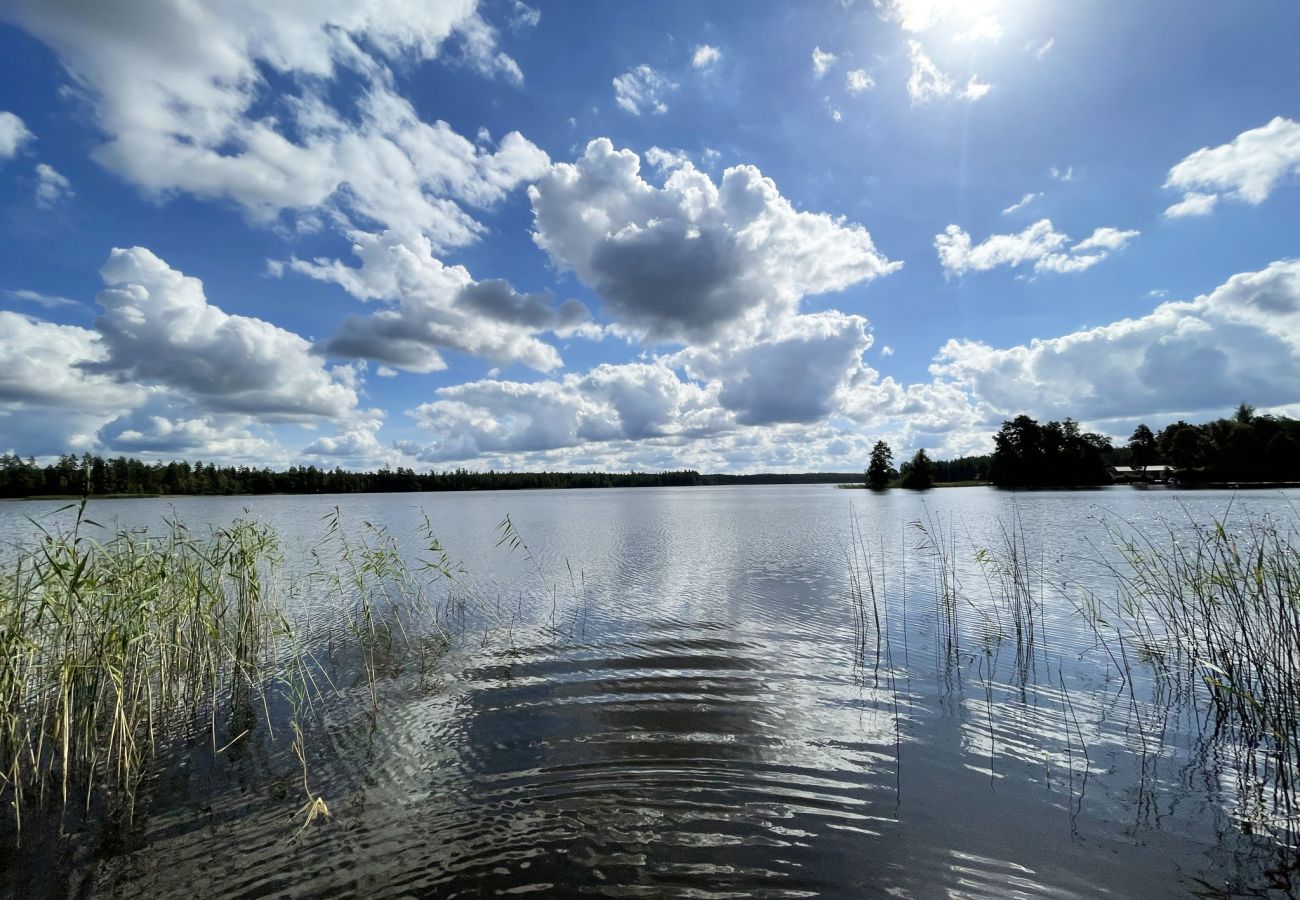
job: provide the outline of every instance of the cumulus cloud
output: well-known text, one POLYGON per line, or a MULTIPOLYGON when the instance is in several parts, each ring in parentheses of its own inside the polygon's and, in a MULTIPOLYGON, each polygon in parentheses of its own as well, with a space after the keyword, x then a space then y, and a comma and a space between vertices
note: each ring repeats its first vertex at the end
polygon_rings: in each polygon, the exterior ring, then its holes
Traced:
POLYGON ((237 459, 251 460, 263 465, 272 457, 280 455, 280 448, 273 440, 253 433, 257 426, 247 417, 232 415, 198 415, 164 399, 157 399, 112 420, 98 430, 96 436, 101 447, 107 452, 134 454, 152 454, 173 457, 237 459))
POLYGON ((669 110, 664 97, 678 86, 648 65, 642 64, 619 76, 615 77, 612 82, 615 92, 615 99, 618 106, 633 115, 640 115, 644 110, 654 114, 663 114, 669 110))
POLYGON ((12 112, 0 111, 0 163, 15 156, 22 146, 33 138, 32 134, 27 128, 21 118, 12 112))
POLYGON ((723 378, 718 396, 720 404, 735 415, 736 421, 743 425, 766 425, 781 422, 814 422, 826 418, 835 408, 836 395, 861 367, 861 355, 873 343, 863 318, 834 312, 796 317, 778 339, 756 343, 722 360, 723 378))
POLYGON ((972 76, 968 81, 966 87, 958 94, 961 98, 972 102, 983 97, 992 89, 992 85, 986 82, 980 82, 977 76, 972 76))
POLYGON ((1235 275, 1213 291, 1191 301, 1162 303, 1146 316, 1001 350, 976 341, 951 340, 942 348, 931 369, 940 382, 959 387, 1005 416, 1024 411, 1047 417, 1069 416, 1094 421, 1222 409, 1247 398, 1262 406, 1291 403, 1300 392, 1300 262, 1282 260, 1260 271, 1235 275))
POLYGON ((1221 198, 1258 205, 1265 200, 1281 182, 1300 173, 1300 123, 1278 116, 1263 126, 1243 132, 1229 143, 1212 148, 1206 147, 1191 154, 1171 168, 1164 187, 1184 191, 1184 199, 1168 208, 1164 215, 1171 217, 1207 214, 1221 198))
POLYGON ((702 44, 695 47, 692 56, 692 67, 699 69, 706 68, 716 64, 721 59, 721 53, 718 47, 706 44, 702 44))
POLYGON ((1017 267, 1031 262, 1035 272, 1069 273, 1083 271, 1104 260, 1112 252, 1121 250, 1140 233, 1134 230, 1125 231, 1111 227, 1098 228, 1088 237, 1072 245, 1070 236, 1056 230, 1049 219, 1041 219, 1016 234, 994 234, 980 244, 974 244, 969 234, 956 225, 949 225, 943 234, 936 235, 934 244, 946 275, 961 275, 969 271, 987 271, 1000 266, 1017 267))
POLYGON ((853 94, 857 94, 869 90, 874 87, 875 83, 869 74, 863 69, 857 69, 846 72, 846 89, 853 94))
POLYGON ((910 40, 908 44, 911 63, 911 71, 907 84, 908 94, 914 104, 924 104, 950 95, 954 88, 953 80, 938 68, 926 53, 918 41, 910 40))
POLYGON ((1003 215, 1008 215, 1016 212, 1024 208, 1042 196, 1042 193, 1028 192, 1022 196, 1020 200, 1001 211, 1003 215))
POLYGON ((483 73, 518 79, 518 66, 496 48, 494 31, 476 12, 474 2, 430 3, 327 2, 308 4, 270 4, 245 0, 167 0, 144 7, 121 3, 92 16, 75 0, 20 0, 2 13, 54 49, 90 107, 107 140, 94 152, 100 162, 152 196, 181 192, 234 201, 255 219, 267 223, 285 211, 309 218, 319 209, 421 231, 446 247, 467 244, 482 230, 461 205, 489 202, 545 163, 545 154, 516 134, 507 136, 496 153, 482 152, 443 123, 422 123, 410 105, 393 94, 386 61, 433 60, 447 43, 459 47, 459 59, 483 73), (341 67, 361 76, 364 88, 350 109, 332 104, 330 85, 341 67), (278 75, 297 89, 270 88, 267 73, 278 75))
POLYGON ((120 382, 166 387, 218 411, 257 415, 268 421, 305 421, 348 416, 358 403, 350 369, 326 369, 304 338, 259 319, 228 314, 207 302, 201 281, 173 269, 146 248, 114 249, 100 273, 108 287, 96 296, 105 313, 94 322, 101 352, 97 358, 80 364, 85 373, 115 376, 120 382))
POLYGON ((1163 215, 1169 218, 1173 218, 1208 215, 1218 205, 1219 195, 1190 192, 1185 195, 1183 200, 1168 207, 1163 215))
POLYGON ((372 410, 336 433, 318 438, 303 448, 300 456, 332 466, 342 465, 355 468, 371 469, 398 464, 402 458, 402 453, 390 444, 386 445, 379 439, 377 433, 383 424, 383 417, 378 411, 372 410))
POLYGON ((107 375, 90 371, 88 366, 105 360, 106 353, 95 332, 86 328, 50 323, 8 311, 0 311, 0 401, 25 406, 101 412, 121 409, 143 399, 144 391, 135 385, 120 383, 107 375))
POLYGON ((51 208, 70 199, 74 196, 69 179, 58 172, 52 167, 44 163, 38 163, 35 169, 37 177, 35 196, 38 205, 47 208, 51 208))
POLYGON ((354 268, 336 260, 290 260, 284 266, 297 273, 337 284, 359 301, 383 300, 388 307, 372 314, 348 317, 334 336, 316 347, 326 355, 368 359, 417 372, 430 372, 448 367, 439 350, 452 350, 486 358, 499 365, 516 362, 547 372, 563 364, 556 349, 536 336, 544 330, 568 337, 590 320, 589 312, 580 302, 572 300, 556 305, 549 294, 520 294, 503 280, 475 281, 464 267, 445 265, 433 255, 431 242, 421 235, 379 234, 353 233, 353 253, 362 263, 354 268))
POLYGON ((836 54, 826 51, 821 50, 820 46, 815 46, 811 54, 811 60, 814 78, 819 79, 823 77, 835 63, 838 60, 836 54))
POLYGON ((823 214, 798 211, 756 167, 738 166, 727 169, 718 184, 689 164, 673 171, 659 188, 641 178, 639 156, 630 150, 617 150, 606 137, 592 141, 577 162, 554 165, 529 191, 534 215, 534 241, 560 266, 571 270, 601 297, 605 311, 622 328, 651 340, 705 343, 722 336, 754 335, 792 316, 803 296, 834 291, 890 273, 901 266, 880 254, 866 229, 823 214))
POLYGON ((490 454, 531 454, 584 447, 659 440, 708 440, 752 428, 819 423, 834 413, 863 370, 860 356, 872 343, 863 318, 830 312, 796 317, 784 334, 738 347, 692 348, 645 362, 599 365, 583 375, 571 374, 557 380, 526 383, 491 379, 438 389, 438 399, 411 411, 420 427, 430 433, 433 442, 420 453, 428 461, 467 460, 490 454))

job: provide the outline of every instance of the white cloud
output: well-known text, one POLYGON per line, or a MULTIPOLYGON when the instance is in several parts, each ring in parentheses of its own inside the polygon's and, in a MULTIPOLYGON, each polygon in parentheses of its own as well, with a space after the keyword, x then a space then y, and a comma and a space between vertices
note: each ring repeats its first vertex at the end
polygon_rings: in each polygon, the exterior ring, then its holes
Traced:
POLYGON ((907 84, 908 94, 914 104, 924 104, 947 96, 952 93, 954 85, 950 77, 941 71, 925 53, 920 42, 910 39, 908 43, 911 65, 911 71, 907 84))
POLYGON ((990 405, 1001 417, 1023 412, 1042 417, 1068 416, 1093 421, 1223 409, 1246 399, 1263 407, 1291 403, 1300 392, 1300 261, 1275 262, 1262 271, 1235 275, 1217 289, 1192 301, 1161 303, 1149 315, 1007 349, 995 349, 979 342, 952 339, 943 347, 931 368, 937 379, 967 391, 974 401, 990 405))
POLYGON ((4 291, 7 295, 17 300, 33 303, 45 308, 52 308, 81 305, 76 300, 56 295, 50 295, 30 290, 20 289, 4 291))
POLYGON ((936 235, 934 243, 946 275, 960 275, 970 271, 987 271, 1000 266, 1016 267, 1031 262, 1035 272, 1069 273, 1083 271, 1102 261, 1112 252, 1123 249, 1140 232, 1120 230, 1112 227, 1098 228, 1087 238, 1071 246, 1069 235, 1056 231, 1049 219, 1041 219, 1016 234, 994 234, 980 244, 974 244, 969 234, 955 225, 949 225, 943 234, 936 235))
POLYGON ((516 362, 547 372, 563 364, 556 349, 536 336, 544 330, 567 336, 589 320, 589 313, 581 303, 571 300, 556 306, 549 294, 520 294, 504 281, 475 281, 463 266, 446 266, 433 255, 431 243, 421 235, 353 233, 353 253, 362 261, 359 267, 350 267, 337 260, 290 260, 284 267, 319 280, 336 283, 357 299, 386 301, 393 305, 369 315, 349 317, 335 335, 317 347, 327 355, 369 359, 417 372, 430 372, 448 367, 439 350, 448 349, 488 359, 499 365, 516 362))
POLYGON ((972 76, 965 87, 960 94, 961 98, 973 102, 985 96, 992 88, 991 84, 984 82, 980 82, 976 76, 972 76))
POLYGON ((642 64, 612 80, 616 102, 619 107, 634 115, 640 115, 643 110, 655 114, 662 114, 668 112, 668 107, 664 100, 665 95, 678 86, 649 66, 642 64))
POLYGON ((1064 169, 1054 166, 1049 168, 1049 174, 1053 179, 1065 182, 1069 182, 1073 180, 1075 176, 1073 166, 1069 166, 1064 169))
POLYGON ((486 74, 519 79, 518 66, 495 47, 495 34, 468 0, 452 3, 322 1, 310 4, 270 4, 253 0, 168 0, 143 6, 125 4, 93 17, 71 0, 19 0, 5 14, 54 49, 91 109, 107 140, 94 153, 97 160, 149 194, 163 198, 175 192, 232 200, 257 221, 270 222, 285 211, 309 220, 322 209, 332 216, 355 216, 390 227, 417 228, 445 247, 471 243, 482 229, 459 204, 483 205, 524 179, 546 155, 517 134, 505 136, 496 154, 483 153, 443 123, 422 123, 409 103, 394 96, 386 63, 431 60, 453 45, 452 57, 486 74), (342 67, 362 78, 362 88, 346 110, 332 105, 330 84, 342 67), (270 74, 285 81, 272 93, 270 74))
POLYGON ((1166 216, 1199 215, 1207 213, 1218 199, 1228 199, 1255 204, 1262 203, 1281 182, 1300 173, 1300 123, 1278 116, 1263 126, 1243 132, 1227 144, 1194 152, 1171 168, 1164 186, 1185 192, 1184 200, 1166 210, 1166 216))
POLYGON ((152 454, 173 458, 243 460, 265 465, 270 457, 281 454, 280 447, 271 439, 254 433, 255 424, 247 417, 232 415, 197 415, 160 398, 114 419, 98 429, 96 436, 101 447, 107 452, 134 454, 152 454))
POLYGON ((1042 61, 1054 46, 1054 38, 1049 38, 1039 41, 1031 41, 1025 45, 1025 49, 1031 53, 1037 60, 1042 61))
POLYGON ((166 387, 211 410, 257 415, 268 421, 305 421, 348 417, 358 402, 351 371, 342 366, 328 371, 303 338, 260 319, 228 314, 207 302, 201 281, 173 269, 147 249, 114 249, 101 272, 107 287, 96 296, 106 312, 95 322, 101 357, 81 365, 86 372, 114 376, 126 383, 166 387))
POLYGON ((1122 230, 1112 227, 1102 227, 1096 229, 1091 236, 1078 243, 1072 248, 1072 252, 1100 249, 1110 251, 1123 249, 1129 241, 1139 236, 1140 232, 1136 230, 1122 230))
POLYGON ((105 348, 98 342, 96 332, 75 326, 59 325, 7 311, 0 311, 0 399, 7 405, 16 403, 26 406, 86 411, 106 411, 119 410, 140 401, 145 393, 136 386, 118 381, 104 374, 89 372, 83 365, 102 362, 106 358, 105 348))
POLYGON ((27 128, 21 118, 12 112, 0 111, 0 162, 14 157, 24 144, 33 139, 33 135, 27 128))
POLYGON ((1004 33, 1001 23, 995 15, 983 15, 967 28, 954 35, 954 41, 961 43, 980 42, 996 42, 1000 40, 1004 33))
POLYGON ((536 27, 541 22, 541 14, 539 10, 529 6, 521 0, 514 0, 511 19, 511 27, 517 30, 524 28, 536 27))
POLYGON ((662 173, 681 168, 691 163, 690 157, 685 151, 677 149, 668 150, 653 145, 645 154, 645 159, 662 173))
POLYGON ((323 461, 328 465, 341 465, 362 469, 375 469, 386 465, 391 466, 401 463, 402 454, 392 446, 383 444, 376 434, 383 424, 383 417, 375 410, 370 410, 366 416, 333 434, 323 436, 309 443, 301 452, 301 457, 323 461))
POLYGON ((1165 217, 1172 218, 1207 215, 1214 210, 1220 198, 1218 194, 1209 194, 1193 192, 1188 192, 1182 200, 1168 207, 1163 214, 1165 217))
POLYGON ((841 111, 834 105, 829 97, 823 97, 823 104, 833 122, 841 122, 843 117, 841 111))
POLYGON ((1020 200, 1001 211, 1003 215, 1009 215, 1022 209, 1041 197, 1042 193, 1028 192, 1022 196, 1020 200))
POLYGON ((819 79, 823 77, 835 63, 837 59, 836 55, 828 51, 822 51, 820 47, 816 46, 812 52, 811 57, 814 78, 819 79))
POLYGON ((51 208, 74 197, 70 181, 52 167, 44 163, 38 163, 35 169, 37 177, 37 185, 35 191, 35 197, 38 205, 47 208, 51 208))
POLYGON ((557 164, 529 190, 534 214, 534 241, 560 266, 570 269, 602 298, 605 312, 622 328, 655 341, 708 342, 722 336, 757 335, 794 314, 803 296, 838 290, 890 273, 902 265, 883 257, 864 228, 824 214, 797 211, 754 166, 727 168, 718 184, 690 165, 674 170, 659 188, 641 178, 639 157, 630 150, 617 150, 607 138, 592 141, 577 162, 557 164))
POLYGON ((874 87, 875 83, 869 74, 863 69, 857 69, 846 72, 846 88, 850 93, 857 94, 869 90, 874 87))
POLYGON ((722 347, 694 348, 645 362, 599 365, 584 375, 570 374, 560 379, 533 383, 486 380, 438 389, 438 399, 411 411, 420 427, 432 435, 432 443, 418 454, 426 461, 472 460, 488 454, 532 454, 564 450, 598 447, 601 454, 625 451, 630 443, 719 441, 744 433, 763 433, 795 422, 812 427, 833 414, 862 378, 861 353, 872 344, 863 318, 832 312, 796 317, 783 335, 737 348, 722 347))
POLYGON ((835 410, 837 393, 846 387, 861 365, 861 355, 873 343, 863 318, 834 312, 794 317, 778 339, 757 343, 722 359, 724 371, 718 396, 722 406, 734 414, 737 422, 744 425, 768 425, 780 422, 813 422, 823 420, 835 410))
POLYGON ((692 66, 697 69, 706 68, 716 64, 721 58, 721 53, 718 47, 706 44, 702 44, 695 47, 692 56, 692 66))

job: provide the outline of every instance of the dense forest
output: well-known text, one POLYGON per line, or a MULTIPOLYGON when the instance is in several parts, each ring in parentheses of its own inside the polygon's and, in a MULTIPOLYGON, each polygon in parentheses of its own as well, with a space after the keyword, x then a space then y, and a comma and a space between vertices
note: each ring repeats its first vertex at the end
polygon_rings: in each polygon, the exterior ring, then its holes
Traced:
POLYGON ((1112 483, 1111 471, 1114 466, 1173 466, 1175 479, 1182 484, 1224 484, 1300 482, 1300 421, 1283 416, 1257 415, 1252 406, 1241 404, 1234 415, 1198 425, 1180 420, 1155 433, 1145 423, 1137 426, 1125 447, 1114 447, 1107 437, 1081 430, 1071 419, 1041 425, 1024 414, 1004 423, 994 438, 995 447, 986 478, 997 486, 1009 487, 1102 485, 1112 483))
POLYGON ((8 454, 0 456, 0 497, 91 495, 212 495, 338 493, 559 488, 587 488, 760 483, 833 483, 854 481, 861 477, 856 473, 826 473, 727 475, 704 475, 692 470, 651 473, 541 472, 452 471, 420 473, 401 467, 362 472, 294 466, 280 472, 267 468, 232 467, 198 462, 146 462, 124 457, 106 459, 93 455, 65 455, 54 463, 41 467, 34 459, 8 454))
MULTIPOLYGON (((1180 420, 1156 432, 1139 424, 1126 446, 1114 446, 1109 438, 1083 430, 1071 419, 1041 424, 1025 414, 1005 422, 993 437, 994 453, 946 460, 925 460, 934 484, 985 480, 1001 487, 1109 485, 1113 466, 1174 466, 1180 484, 1300 482, 1300 419, 1259 414, 1243 403, 1232 416, 1197 425, 1180 420)), ((694 485, 863 482, 862 472, 728 475, 687 470, 652 473, 446 471, 421 473, 402 467, 363 472, 296 466, 283 470, 182 462, 145 462, 132 458, 66 455, 45 467, 11 453, 0 456, 0 497, 92 495, 282 494, 621 487, 694 485)), ((896 482, 903 474, 893 468, 886 444, 877 443, 882 480, 896 482)))

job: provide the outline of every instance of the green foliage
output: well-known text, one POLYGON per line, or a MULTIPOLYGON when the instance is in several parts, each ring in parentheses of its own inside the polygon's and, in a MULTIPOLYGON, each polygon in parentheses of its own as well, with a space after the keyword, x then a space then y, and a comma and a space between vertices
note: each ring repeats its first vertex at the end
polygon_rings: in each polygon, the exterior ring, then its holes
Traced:
POLYGON ((918 450, 911 460, 903 464, 901 471, 901 483, 904 488, 922 490, 930 488, 934 482, 934 465, 923 448, 918 450))
POLYGON ((1098 434, 1080 432, 1078 424, 1069 418, 1061 422, 1052 421, 1043 426, 1026 414, 1003 423, 1001 430, 994 436, 995 450, 990 466, 990 479, 995 485, 1008 487, 1097 485, 1111 482, 1105 456, 1112 449, 1109 440, 1098 434))
POLYGON ((883 490, 896 475, 893 465, 893 456, 888 444, 883 441, 877 441, 873 448, 866 474, 866 485, 873 490, 883 490))
POLYGON ((659 486, 704 484, 706 479, 693 470, 653 473, 474 472, 462 468, 450 471, 419 473, 407 467, 384 468, 371 472, 320 469, 315 466, 295 466, 283 471, 188 462, 146 463, 136 459, 64 456, 57 462, 41 468, 34 459, 7 454, 0 456, 0 497, 24 497, 44 495, 221 495, 244 494, 328 494, 341 493, 659 486))
POLYGON ((1147 425, 1139 423, 1130 438, 1128 446, 1130 453, 1131 464, 1135 467, 1145 467, 1153 464, 1157 457, 1158 450, 1155 436, 1147 425))

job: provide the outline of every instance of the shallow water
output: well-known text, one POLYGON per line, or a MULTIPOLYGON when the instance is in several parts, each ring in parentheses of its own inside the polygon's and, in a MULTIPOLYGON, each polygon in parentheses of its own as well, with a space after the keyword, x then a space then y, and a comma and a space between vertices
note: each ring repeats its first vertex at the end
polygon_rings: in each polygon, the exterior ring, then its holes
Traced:
MULTIPOLYGON (((470 609, 447 653, 420 673, 407 664, 382 680, 376 715, 354 671, 334 672, 340 695, 307 736, 310 785, 330 803, 332 819, 301 831, 302 772, 280 740, 263 734, 215 758, 202 734, 168 750, 131 824, 65 823, 65 835, 33 826, 21 852, 0 857, 10 891, 26 896, 481 896, 501 894, 730 897, 1285 896, 1294 885, 1293 852, 1269 833, 1245 834, 1240 812, 1251 799, 1234 766, 1234 749, 1214 740, 1193 710, 1135 660, 1128 680, 1074 607, 1083 590, 1108 591, 1109 528, 1149 530, 1264 512, 1291 522, 1300 492, 1093 491, 1008 493, 978 488, 878 495, 823 486, 749 486, 589 491, 91 501, 95 520, 144 527, 172 515, 194 527, 247 514, 273 525, 284 536, 289 603, 309 612, 314 596, 292 578, 337 504, 346 522, 386 524, 416 559, 421 517, 473 577, 490 615, 470 609), (979 549, 1001 547, 1001 527, 1020 522, 1040 609, 1031 645, 1017 644, 975 557, 979 549), (950 620, 940 602, 933 543, 950 553, 962 596, 950 620), (851 573, 879 599, 862 633, 851 597, 851 573), (508 513, 527 548, 498 547, 498 524, 508 513)), ((23 517, 49 515, 59 504, 0 503, 4 534, 31 532, 23 517)))

